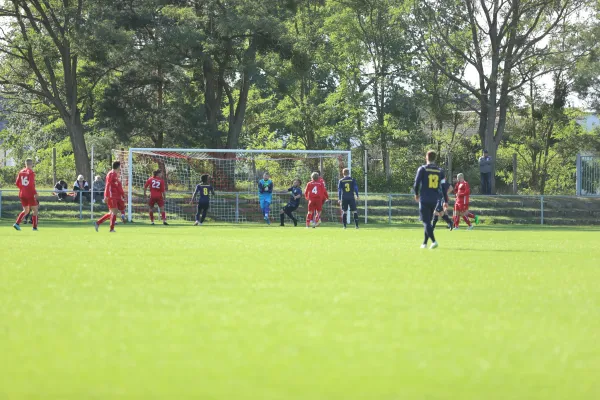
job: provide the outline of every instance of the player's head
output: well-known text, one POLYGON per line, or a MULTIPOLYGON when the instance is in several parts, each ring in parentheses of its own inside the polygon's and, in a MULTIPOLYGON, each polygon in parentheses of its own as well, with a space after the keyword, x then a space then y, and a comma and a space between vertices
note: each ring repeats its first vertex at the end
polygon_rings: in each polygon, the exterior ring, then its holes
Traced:
POLYGON ((346 177, 350 176, 350 170, 348 168, 344 168, 342 172, 344 177, 346 177))
POLYGON ((156 170, 153 172, 153 176, 156 178, 160 178, 162 174, 162 171, 160 170, 156 170))
POLYGON ((115 172, 116 171, 120 170, 120 165, 122 164, 118 161, 115 161, 114 163, 113 161, 112 168, 115 172))
POLYGON ((464 174, 460 173, 458 175, 457 173, 457 178, 458 182, 462 182, 466 179, 464 179, 464 174))
POLYGON ((302 182, 301 181, 299 178, 295 178, 297 179, 294 179, 293 184, 294 187, 298 187, 301 186, 302 182))
POLYGON ((311 175, 311 179, 314 181, 318 181, 319 177, 320 176, 318 172, 313 172, 311 175))
POLYGON ((264 172, 263 177, 264 180, 266 180, 270 179, 270 175, 269 172, 265 171, 267 172, 264 172))
POLYGON ((202 184, 207 184, 208 182, 209 176, 208 174, 205 174, 201 175, 201 180, 202 184))
POLYGON ((431 164, 435 163, 437 156, 436 152, 432 150, 429 150, 426 155, 426 161, 431 164))
POLYGON ((31 158, 27 158, 29 159, 26 159, 25 164, 27 168, 32 168, 33 166, 33 160, 31 158))

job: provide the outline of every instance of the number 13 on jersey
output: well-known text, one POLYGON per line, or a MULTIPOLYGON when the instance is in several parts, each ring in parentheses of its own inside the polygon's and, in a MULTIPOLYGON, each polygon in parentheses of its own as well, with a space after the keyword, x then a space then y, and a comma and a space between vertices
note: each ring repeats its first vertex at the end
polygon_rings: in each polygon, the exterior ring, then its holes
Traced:
POLYGON ((434 174, 429 174, 431 175, 428 175, 429 184, 429 188, 432 189, 437 189, 439 186, 439 176, 434 174))

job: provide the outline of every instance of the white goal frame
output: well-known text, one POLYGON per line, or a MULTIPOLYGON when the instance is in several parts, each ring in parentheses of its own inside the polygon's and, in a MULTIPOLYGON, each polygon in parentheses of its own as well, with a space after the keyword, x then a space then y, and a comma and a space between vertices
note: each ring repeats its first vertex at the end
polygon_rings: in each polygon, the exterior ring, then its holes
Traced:
MULTIPOLYGON (((127 205, 128 221, 131 222, 133 217, 133 206, 132 202, 133 192, 133 185, 130 183, 133 182, 133 154, 137 152, 177 152, 200 153, 231 153, 274 154, 326 154, 330 155, 335 154, 342 156, 346 155, 347 163, 347 168, 352 172, 352 155, 350 150, 271 150, 249 149, 193 149, 171 148, 129 148, 128 155, 128 192, 127 196, 128 200, 127 205)), ((349 212, 346 217, 349 223, 351 220, 351 216, 349 212)))

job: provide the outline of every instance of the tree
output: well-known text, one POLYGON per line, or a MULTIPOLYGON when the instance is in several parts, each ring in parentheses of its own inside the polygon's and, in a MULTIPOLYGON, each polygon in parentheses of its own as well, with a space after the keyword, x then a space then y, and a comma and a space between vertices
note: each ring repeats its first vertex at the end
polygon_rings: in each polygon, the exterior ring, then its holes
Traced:
MULTIPOLYGON (((82 75, 85 66, 82 60, 82 37, 86 18, 88 2, 83 0, 52 0, 40 1, 7 0, 0 3, 0 17, 5 17, 9 25, 0 29, 0 91, 9 103, 24 105, 23 101, 33 108, 43 108, 45 113, 49 110, 56 114, 65 125, 74 153, 77 172, 89 177, 90 167, 84 134, 84 126, 82 120, 82 106, 86 93, 82 93, 82 75)), ((88 84, 93 85, 93 79, 88 84)))
MULTIPOLYGON (((427 59, 441 72, 468 92, 478 101, 479 135, 482 146, 488 149, 495 165, 497 150, 504 137, 507 114, 513 94, 531 80, 548 73, 551 69, 545 68, 543 61, 553 54, 546 42, 558 32, 558 28, 569 23, 575 13, 587 5, 585 0, 426 0, 414 4, 416 21, 413 30, 414 36, 421 44, 427 59), (472 80, 464 74, 458 75, 443 61, 450 58, 457 58, 466 64, 477 78, 472 80), (515 79, 515 69, 533 67, 539 72, 535 74, 521 74, 522 79, 515 79)), ((495 189, 495 179, 491 188, 495 189)))

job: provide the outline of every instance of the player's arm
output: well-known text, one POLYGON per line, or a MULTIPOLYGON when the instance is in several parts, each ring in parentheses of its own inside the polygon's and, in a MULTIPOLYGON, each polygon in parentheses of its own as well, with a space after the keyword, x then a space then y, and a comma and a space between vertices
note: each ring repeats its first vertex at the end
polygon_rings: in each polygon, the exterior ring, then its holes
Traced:
POLYGON ((306 201, 307 199, 308 201, 309 197, 310 189, 309 191, 310 186, 310 182, 306 187, 304 193, 306 201))
POLYGON ((192 197, 189 203, 190 204, 192 204, 193 203, 195 198, 196 198, 196 196, 199 191, 199 185, 197 185, 194 192, 192 197))
POLYGON ((269 193, 273 193, 274 185, 273 181, 271 181, 268 186, 269 192, 269 193))
POLYGON ((342 180, 340 180, 338 184, 338 202, 340 202, 342 201, 343 193, 343 189, 344 185, 342 180))
POLYGON ((37 201, 38 199, 38 195, 36 187, 35 178, 35 173, 32 173, 31 180, 32 189, 34 193, 34 197, 37 201))
POLYGON ((264 193, 264 187, 263 182, 262 180, 258 182, 259 193, 262 194, 264 193))
POLYGON ((356 179, 353 178, 353 188, 357 201, 359 198, 359 192, 358 185, 356 179))
POLYGON ((419 195, 420 185, 423 178, 424 170, 424 168, 420 167, 417 172, 414 183, 413 188, 415 195, 415 199, 418 203, 419 199, 419 195))

